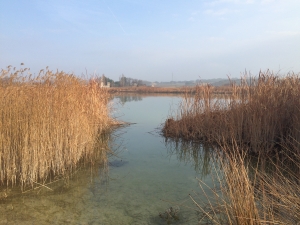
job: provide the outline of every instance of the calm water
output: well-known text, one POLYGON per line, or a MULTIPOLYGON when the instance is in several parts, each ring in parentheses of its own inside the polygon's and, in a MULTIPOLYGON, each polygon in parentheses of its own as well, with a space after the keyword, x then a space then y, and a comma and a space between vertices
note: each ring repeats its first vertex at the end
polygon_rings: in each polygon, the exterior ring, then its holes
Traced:
POLYGON ((201 192, 196 177, 200 178, 208 184, 211 184, 209 173, 209 159, 201 149, 198 154, 189 146, 177 146, 173 142, 166 143, 163 137, 159 135, 157 128, 163 123, 171 111, 176 108, 180 100, 179 96, 150 96, 146 97, 138 96, 123 96, 114 98, 116 112, 114 114, 119 119, 133 124, 117 130, 112 135, 112 147, 116 155, 109 158, 109 172, 105 175, 100 171, 92 176, 89 168, 82 168, 69 181, 51 185, 51 190, 42 187, 37 191, 21 194, 11 194, 14 190, 8 191, 9 197, 0 199, 0 224, 121 224, 167 224, 167 222, 159 217, 159 213, 164 213, 169 207, 180 208, 179 221, 174 221, 170 224, 197 224, 198 220, 196 212, 187 207, 195 208, 188 195, 197 192, 201 198, 201 192))

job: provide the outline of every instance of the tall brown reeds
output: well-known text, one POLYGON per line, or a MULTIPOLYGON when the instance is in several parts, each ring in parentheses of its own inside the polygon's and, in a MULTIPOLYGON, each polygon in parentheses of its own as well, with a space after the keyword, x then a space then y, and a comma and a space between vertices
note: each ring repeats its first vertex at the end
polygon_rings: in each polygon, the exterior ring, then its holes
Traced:
MULTIPOLYGON (((38 76, 34 77, 28 74, 28 68, 16 70, 10 66, 1 70, 0 81, 0 185, 12 185, 19 183, 23 188, 27 185, 32 185, 46 179, 51 174, 52 176, 63 175, 75 169, 82 157, 91 155, 94 148, 97 143, 97 138, 109 129, 112 123, 112 119, 110 118, 108 105, 109 97, 107 90, 101 89, 97 83, 92 81, 88 82, 75 76, 74 74, 68 74, 64 72, 54 72, 50 70, 41 70, 38 76)), ((106 151, 104 144, 102 149, 98 147, 98 151, 106 151)))
MULTIPOLYGON (((207 219, 207 224, 231 224, 235 225, 244 224, 254 225, 259 224, 300 224, 300 191, 299 187, 300 169, 300 125, 299 121, 300 109, 300 79, 298 74, 290 73, 283 77, 281 77, 269 71, 263 73, 261 71, 257 79, 243 79, 240 85, 232 84, 229 94, 221 96, 214 95, 214 87, 207 85, 197 87, 195 96, 186 95, 183 100, 176 116, 172 116, 164 123, 163 132, 165 136, 177 140, 212 144, 219 151, 219 162, 222 169, 216 171, 216 180, 219 190, 212 190, 214 194, 213 198, 206 196, 208 204, 203 207, 201 196, 196 194, 191 197, 201 215, 201 222, 207 219), (253 165, 248 159, 249 154, 258 157, 257 163, 253 165)), ((205 184, 199 180, 201 188, 205 184)))
POLYGON ((190 196, 197 208, 196 209, 199 213, 200 224, 215 224, 246 225, 257 225, 294 224, 296 225, 300 223, 300 192, 299 181, 300 155, 293 159, 294 167, 288 167, 274 161, 267 166, 264 161, 253 163, 246 156, 245 152, 239 150, 237 145, 232 146, 224 146, 218 158, 218 162, 214 182, 214 186, 219 187, 218 189, 211 189, 213 195, 211 196, 205 193, 204 188, 206 185, 199 179, 199 184, 204 193, 201 195, 196 193, 190 196), (203 206, 202 202, 209 202, 203 206), (219 171, 219 163, 222 167, 219 171), (296 166, 297 172, 293 170, 296 166))
POLYGON ((197 141, 204 141, 216 144, 236 142, 240 146, 246 146, 249 152, 256 154, 270 154, 279 153, 278 147, 292 142, 291 148, 300 154, 299 146, 300 140, 300 122, 299 118, 300 108, 300 80, 299 75, 291 73, 281 77, 269 71, 263 73, 261 71, 257 79, 251 79, 251 83, 246 79, 239 85, 232 84, 231 90, 230 94, 216 97, 214 94, 214 88, 208 85, 197 87, 196 93, 193 97, 186 95, 183 100, 176 116, 172 116, 164 123, 163 132, 165 136, 179 139, 197 141))

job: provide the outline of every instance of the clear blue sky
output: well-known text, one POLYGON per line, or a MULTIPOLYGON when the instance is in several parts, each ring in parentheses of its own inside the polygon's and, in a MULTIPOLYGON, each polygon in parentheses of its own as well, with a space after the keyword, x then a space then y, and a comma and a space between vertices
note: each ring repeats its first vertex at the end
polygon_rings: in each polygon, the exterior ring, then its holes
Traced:
POLYGON ((9 65, 19 66, 22 61, 33 73, 47 66, 54 70, 62 70, 80 75, 87 69, 88 74, 103 74, 115 80, 122 74, 129 77, 153 81, 168 81, 172 79, 172 72, 175 80, 189 80, 213 78, 224 78, 228 75, 238 78, 245 69, 255 75, 261 70, 270 69, 277 73, 280 69, 283 74, 289 71, 300 72, 300 0, 294 0, 144 0, 44 0, 0 0, 0 68, 4 68, 9 65))

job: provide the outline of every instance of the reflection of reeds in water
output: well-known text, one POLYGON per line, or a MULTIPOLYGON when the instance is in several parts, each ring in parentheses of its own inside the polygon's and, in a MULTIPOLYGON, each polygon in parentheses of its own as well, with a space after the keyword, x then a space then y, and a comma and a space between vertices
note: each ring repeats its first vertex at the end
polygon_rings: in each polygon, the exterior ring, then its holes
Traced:
POLYGON ((250 84, 243 82, 239 85, 232 84, 232 90, 230 95, 224 95, 224 99, 216 99, 211 86, 197 86, 195 97, 186 96, 179 107, 177 115, 169 118, 165 123, 163 130, 165 136, 187 140, 195 140, 221 144, 235 142, 240 146, 246 146, 249 151, 256 154, 273 154, 277 147, 289 143, 293 143, 289 148, 296 146, 293 150, 299 153, 300 129, 299 117, 300 111, 300 80, 298 76, 293 74, 289 74, 285 77, 281 78, 268 71, 265 73, 260 73, 259 77, 250 84))
POLYGON ((96 139, 104 132, 108 130, 112 123, 109 113, 108 104, 109 95, 105 89, 101 89, 95 82, 87 82, 76 77, 72 74, 67 74, 63 72, 41 71, 38 77, 34 78, 30 76, 25 75, 27 69, 13 70, 10 66, 6 70, 2 70, 0 77, 0 113, 1 117, 0 124, 0 181, 2 185, 16 184, 19 181, 21 186, 32 185, 46 179, 49 175, 53 176, 63 175, 75 169, 82 157, 93 159, 94 149, 97 147, 97 154, 101 154, 106 151, 106 145, 97 146, 96 139))
POLYGON ((175 141, 170 139, 166 139, 165 142, 166 147, 169 155, 176 155, 179 161, 185 163, 191 163, 194 167, 195 171, 199 172, 202 178, 203 178, 210 174, 211 172, 213 162, 215 158, 215 154, 213 151, 212 147, 209 145, 189 142, 179 141, 175 141))

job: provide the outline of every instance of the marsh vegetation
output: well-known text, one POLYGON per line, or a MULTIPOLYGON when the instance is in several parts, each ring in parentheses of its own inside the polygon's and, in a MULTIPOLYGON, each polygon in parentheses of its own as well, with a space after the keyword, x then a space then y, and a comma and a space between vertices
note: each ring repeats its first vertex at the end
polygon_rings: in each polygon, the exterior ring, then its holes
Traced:
MULTIPOLYGON (((197 86, 195 96, 186 95, 179 107, 177 114, 169 117, 166 121, 162 130, 165 136, 179 142, 206 143, 211 144, 217 153, 218 165, 221 165, 222 170, 216 170, 217 174, 215 181, 221 188, 217 191, 213 190, 214 194, 213 198, 206 196, 209 202, 205 208, 201 203, 203 196, 195 195, 191 197, 201 215, 201 222, 205 221, 212 224, 298 224, 300 220, 300 188, 299 184, 300 172, 300 138, 299 134, 300 128, 299 118, 300 112, 300 80, 299 75, 291 73, 281 77, 268 71, 260 74, 257 79, 251 79, 251 83, 247 83, 245 78, 240 85, 232 84, 230 94, 216 97, 213 93, 213 86, 197 86), (256 164, 250 164, 250 158, 255 158, 256 164)), ((200 188, 206 185, 199 179, 200 188)))
POLYGON ((218 96, 214 95, 214 88, 208 85, 204 86, 198 86, 194 96, 186 95, 183 100, 176 115, 169 118, 164 125, 163 131, 165 136, 175 138, 179 138, 184 140, 203 141, 214 144, 232 144, 236 143, 240 146, 246 147, 250 153, 268 155, 280 152, 278 147, 288 145, 291 152, 300 154, 299 144, 300 140, 300 135, 299 131, 300 125, 299 115, 300 107, 300 80, 298 76, 294 74, 289 74, 283 78, 269 72, 265 73, 260 73, 258 79, 253 79, 251 84, 244 82, 240 85, 232 84, 232 93, 227 95, 218 96))
POLYGON ((116 160, 108 163, 107 153, 111 139, 110 130, 115 122, 110 116, 109 102, 112 98, 107 89, 100 88, 97 82, 79 78, 72 74, 42 70, 38 76, 33 77, 27 74, 28 70, 22 68, 18 70, 9 67, 1 71, 0 86, 0 183, 5 190, 0 192, 1 213, 6 223, 24 222, 25 212, 33 218, 27 218, 27 223, 31 224, 33 220, 54 223, 75 223, 79 221, 101 223, 140 224, 146 221, 152 224, 248 224, 297 224, 300 219, 300 208, 299 170, 300 166, 298 129, 299 101, 297 97, 300 88, 298 75, 290 74, 284 78, 268 73, 262 74, 252 83, 232 84, 226 95, 215 95, 216 91, 214 87, 203 85, 197 87, 194 97, 188 90, 179 106, 178 113, 166 119, 163 134, 168 137, 166 141, 157 132, 157 126, 167 114, 171 104, 177 104, 179 96, 122 95, 117 97, 123 106, 124 120, 134 125, 117 130, 115 144, 125 147, 116 160), (24 192, 28 190, 43 190, 33 198, 29 194, 14 198, 6 197, 11 186, 19 188, 24 192), (55 181, 67 178, 72 174, 77 174, 78 180, 74 179, 69 183, 75 183, 76 188, 56 189, 55 181), (100 165, 111 166, 108 187, 99 179, 99 171, 92 171, 100 165), (80 166, 88 164, 93 168, 79 170, 80 166), (95 175, 93 183, 88 181, 90 172, 95 175), (49 193, 40 194, 50 189, 55 190, 49 193), (36 208, 40 209, 41 214, 36 214, 36 208), (194 179, 196 173, 198 180, 194 179))
POLYGON ((32 76, 27 68, 16 69, 10 66, 1 70, 0 81, 0 185, 6 187, 19 185, 23 191, 27 188, 32 188, 50 183, 61 176, 67 176, 75 170, 80 162, 91 162, 96 154, 101 155, 102 160, 106 160, 107 143, 101 136, 109 131, 114 122, 109 114, 109 95, 105 89, 101 89, 97 83, 92 80, 88 81, 79 78, 74 75, 63 72, 54 72, 48 69, 40 71, 38 75, 32 76))
MULTIPOLYGON (((183 205, 193 206, 189 199, 188 192, 197 189, 197 182, 195 178, 201 169, 195 171, 195 165, 187 158, 181 160, 177 154, 172 149, 166 150, 164 139, 159 133, 157 127, 167 116, 171 105, 176 105, 180 100, 180 96, 148 96, 143 95, 138 98, 127 97, 126 102, 115 96, 112 105, 120 107, 114 112, 113 117, 132 123, 130 126, 121 126, 106 137, 102 135, 102 144, 100 141, 99 147, 111 142, 110 147, 116 156, 108 157, 108 176, 98 173, 103 170, 91 170, 90 165, 86 166, 89 162, 83 160, 78 163, 75 170, 64 185, 62 180, 52 183, 45 183, 45 185, 53 190, 43 187, 31 191, 31 186, 27 186, 26 193, 21 193, 19 186, 7 193, 8 197, 0 200, 0 224, 31 224, 35 222, 41 224, 74 224, 78 223, 113 224, 155 224, 166 225, 167 221, 159 216, 159 212, 164 214, 167 209, 176 209, 180 206, 180 212, 173 215, 178 215, 178 221, 170 218, 171 224, 197 224, 197 218, 194 212, 183 205)), ((101 151, 95 151, 90 160, 91 164, 101 151)), ((92 168, 99 168, 99 163, 95 161, 92 168)), ((208 174, 204 180, 209 183, 210 178, 208 174)))

